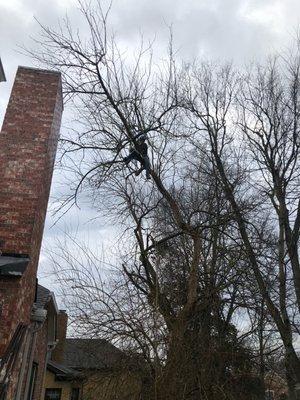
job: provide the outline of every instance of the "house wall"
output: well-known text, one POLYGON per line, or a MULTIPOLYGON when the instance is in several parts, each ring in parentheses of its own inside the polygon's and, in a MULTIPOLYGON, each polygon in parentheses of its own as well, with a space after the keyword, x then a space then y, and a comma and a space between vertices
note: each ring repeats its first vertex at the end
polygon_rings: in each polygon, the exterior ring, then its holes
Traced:
POLYGON ((102 372, 90 372, 84 385, 83 386, 83 400, 139 400, 142 388, 142 384, 140 378, 136 374, 125 371, 123 372, 106 373, 102 372))
POLYGON ((58 342, 57 345, 52 353, 51 358, 54 361, 58 363, 63 364, 64 360, 65 345, 67 329, 68 320, 68 316, 65 310, 59 310, 59 313, 57 317, 57 338, 58 342))
POLYGON ((40 399, 44 381, 47 358, 47 337, 48 325, 46 321, 41 330, 37 332, 35 349, 33 361, 38 365, 37 374, 34 391, 33 400, 38 400, 40 399))
POLYGON ((45 377, 44 386, 40 400, 44 400, 46 388, 62 388, 62 395, 61 400, 70 400, 71 392, 72 388, 79 387, 81 388, 81 399, 86 400, 140 400, 141 387, 142 388, 140 379, 135 374, 126 372, 113 374, 97 372, 90 372, 88 376, 85 372, 85 377, 82 381, 82 383, 63 381, 59 381, 55 379, 55 374, 47 369, 45 377))
POLYGON ((62 111, 61 84, 60 74, 19 67, 9 101, 0 137, 0 179, 1 183, 0 200, 0 249, 2 253, 19 254, 28 254, 31 260, 24 275, 21 279, 13 278, 0 278, 0 303, 1 307, 0 330, 0 357, 5 350, 19 322, 29 323, 31 309, 35 298, 36 275, 42 237, 57 143, 62 111))
POLYGON ((48 370, 46 372, 44 386, 40 399, 40 400, 44 400, 45 392, 47 388, 61 388, 62 390, 62 395, 61 400, 70 400, 71 392, 72 388, 82 387, 74 382, 64 381, 59 381, 55 379, 55 374, 48 370))
POLYGON ((31 260, 22 278, 0 276, 0 358, 4 354, 19 323, 30 325, 30 316, 35 296, 37 267, 38 262, 55 156, 62 113, 62 98, 60 73, 20 67, 17 72, 0 135, 0 179, 1 183, 0 200, 0 253, 19 255, 24 254, 28 255, 31 260))

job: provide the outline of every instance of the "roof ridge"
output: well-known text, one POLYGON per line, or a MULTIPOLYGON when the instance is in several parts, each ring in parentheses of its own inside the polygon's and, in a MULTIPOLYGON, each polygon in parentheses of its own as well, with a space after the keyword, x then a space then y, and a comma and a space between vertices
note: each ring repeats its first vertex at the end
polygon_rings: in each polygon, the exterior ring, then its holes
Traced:
POLYGON ((37 284, 38 286, 39 287, 46 290, 47 290, 50 294, 51 290, 47 288, 39 283, 37 284))

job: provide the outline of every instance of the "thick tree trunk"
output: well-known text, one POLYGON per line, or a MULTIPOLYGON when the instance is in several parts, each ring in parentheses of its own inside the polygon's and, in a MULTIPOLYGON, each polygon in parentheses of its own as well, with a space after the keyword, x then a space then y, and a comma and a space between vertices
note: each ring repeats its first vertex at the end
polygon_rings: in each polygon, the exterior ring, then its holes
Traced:
POLYGON ((289 400, 300 400, 300 361, 293 347, 294 346, 287 346, 285 350, 286 350, 285 356, 286 370, 286 376, 288 387, 289 396, 289 400))
POLYGON ((192 355, 192 350, 190 340, 185 336, 186 328, 185 323, 181 321, 181 323, 176 326, 170 335, 170 342, 167 363, 157 385, 157 400, 182 400, 188 398, 192 400, 200 399, 198 383, 196 354, 192 355))
POLYGON ((190 319, 177 321, 175 326, 170 335, 170 339, 168 357, 163 373, 157 383, 156 400, 224 400, 229 398, 224 390, 224 379, 222 379, 224 372, 222 361, 214 346, 211 336, 211 322, 209 312, 201 315, 202 322, 199 323, 196 312, 190 319))
MULTIPOLYGON (((300 385, 300 361, 292 344, 292 339, 290 329, 290 323, 285 312, 283 316, 273 301, 269 293, 265 282, 258 265, 255 253, 248 235, 246 224, 241 211, 238 205, 231 185, 228 179, 220 156, 216 148, 212 148, 219 174, 223 184, 225 194, 232 207, 249 260, 262 296, 265 300, 270 315, 273 319, 281 336, 282 341, 284 342, 286 354, 285 358, 286 364, 286 370, 289 393, 289 400, 300 400, 300 389, 297 394, 297 386, 300 385), (288 319, 284 321, 283 317, 288 319)), ((297 253, 293 252, 290 256, 294 274, 293 276, 295 279, 295 270, 296 272, 295 290, 297 295, 298 285, 300 289, 300 282, 299 261, 297 265, 297 253)), ((288 248, 291 239, 290 237, 286 238, 288 248)), ((289 233, 286 229, 285 234, 289 233)), ((300 297, 300 290, 299 292, 299 299, 300 297)))

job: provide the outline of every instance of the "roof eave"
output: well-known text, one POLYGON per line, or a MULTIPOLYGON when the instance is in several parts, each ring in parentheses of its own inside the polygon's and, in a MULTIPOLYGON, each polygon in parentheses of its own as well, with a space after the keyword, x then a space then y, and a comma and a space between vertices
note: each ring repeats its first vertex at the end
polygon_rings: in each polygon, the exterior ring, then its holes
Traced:
POLYGON ((55 364, 54 366, 50 360, 47 364, 47 369, 51 372, 55 374, 55 380, 59 380, 60 381, 64 380, 69 381, 77 379, 80 379, 79 373, 76 371, 66 370, 66 369, 63 365, 55 364))
POLYGON ((2 82, 6 81, 6 77, 4 71, 1 59, 0 57, 0 82, 2 82))
POLYGON ((8 277, 21 278, 25 272, 30 261, 29 257, 25 255, 11 254, 2 254, 4 253, 0 254, 0 275, 8 277))
POLYGON ((56 313, 57 314, 59 313, 59 309, 57 304, 54 292, 51 292, 50 295, 50 297, 53 303, 56 313))

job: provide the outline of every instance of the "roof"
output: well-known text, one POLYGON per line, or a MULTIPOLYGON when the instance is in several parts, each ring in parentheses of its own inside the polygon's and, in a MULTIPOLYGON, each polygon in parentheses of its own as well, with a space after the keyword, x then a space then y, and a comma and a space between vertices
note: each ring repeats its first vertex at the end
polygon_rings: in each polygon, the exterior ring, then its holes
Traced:
POLYGON ((35 302, 39 309, 40 308, 44 308, 46 304, 47 304, 51 297, 51 291, 43 286, 38 284, 37 288, 36 301, 37 302, 35 302))
POLYGON ((38 73, 47 74, 52 74, 61 76, 61 72, 57 70, 43 69, 34 67, 22 66, 18 66, 18 69, 33 71, 38 73))
POLYGON ((103 339, 84 339, 66 338, 65 345, 64 364, 69 367, 80 369, 106 369, 115 368, 122 365, 122 361, 125 361, 125 355, 123 352, 107 341, 103 339))
POLYGON ((57 380, 72 380, 76 378, 79 378, 79 374, 78 372, 67 367, 63 365, 57 363, 51 360, 47 362, 47 369, 55 374, 57 380))
POLYGON ((40 308, 44 309, 49 302, 50 301, 52 300, 55 308, 58 313, 58 309, 54 293, 48 289, 43 286, 39 284, 38 283, 37 290, 36 299, 35 303, 38 308, 40 308))
POLYGON ((2 81, 6 81, 6 79, 3 67, 1 60, 1 57, 0 59, 0 82, 2 81))
MULTIPOLYGON (((25 271, 30 260, 31 259, 27 256, 20 255, 0 254, 0 275, 2 275, 14 277, 21 277, 25 271)), ((1 70, 0 72, 0 79, 1 77, 1 70)))

